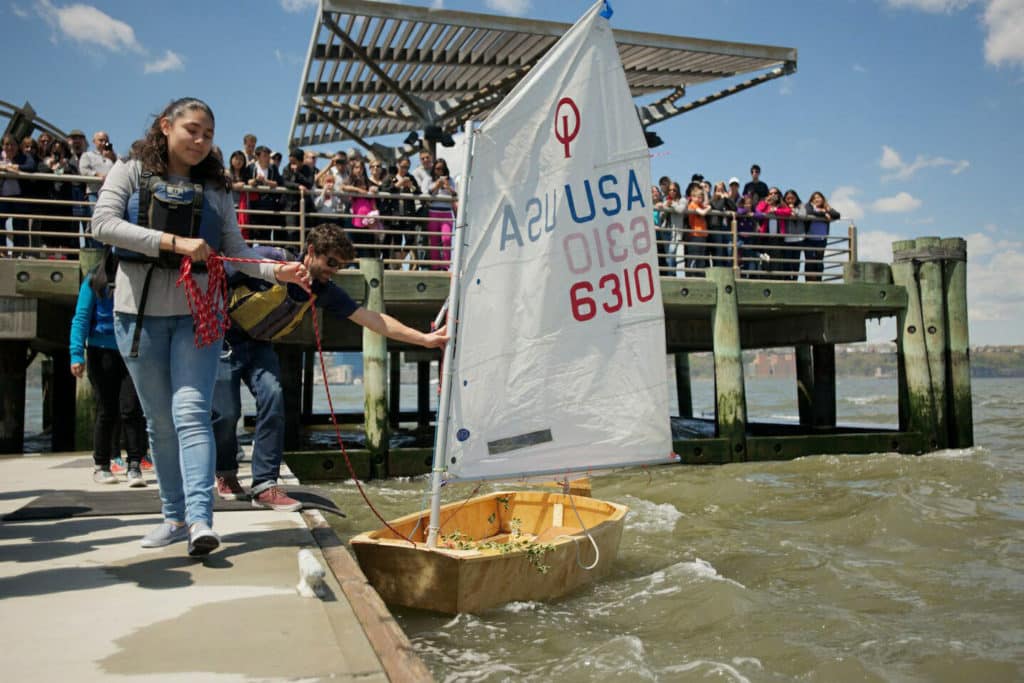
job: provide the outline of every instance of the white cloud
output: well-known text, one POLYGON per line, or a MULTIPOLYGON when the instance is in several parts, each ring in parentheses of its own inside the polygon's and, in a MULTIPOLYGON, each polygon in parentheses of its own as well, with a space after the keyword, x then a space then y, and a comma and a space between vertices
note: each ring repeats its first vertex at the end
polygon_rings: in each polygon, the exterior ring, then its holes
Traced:
POLYGON ((144 49, 139 43, 131 26, 108 15, 95 7, 82 4, 76 4, 57 7, 48 0, 38 0, 36 10, 50 26, 75 42, 102 48, 115 52, 128 52, 145 53, 144 49))
POLYGON ((965 8, 974 2, 974 0, 887 0, 887 3, 892 7, 899 9, 915 9, 931 13, 951 13, 965 8))
POLYGON ((973 5, 983 4, 985 9, 980 20, 986 30, 984 52, 986 61, 994 66, 1011 65, 1024 66, 1024 4, 1019 0, 886 0, 887 4, 892 8, 917 10, 932 13, 943 13, 950 14, 973 5))
POLYGON ((1015 63, 1019 66, 1024 65, 1024 4, 1017 0, 991 0, 985 10, 983 21, 988 31, 985 42, 985 60, 996 67, 1005 64, 1015 63))
POLYGON ((25 19, 29 17, 29 13, 26 9, 15 3, 11 3, 11 10, 14 15, 20 18, 25 19))
POLYGON ((310 9, 319 7, 319 0, 280 0, 281 7, 287 12, 292 13, 300 13, 310 9))
POLYGON ((155 73, 161 73, 169 71, 176 71, 184 69, 184 64, 182 58, 176 53, 170 50, 166 50, 165 54, 161 57, 155 60, 148 62, 144 65, 144 74, 155 73))
POLYGON ((88 48, 100 48, 120 54, 129 53, 150 57, 143 65, 143 73, 148 74, 184 69, 184 62, 181 56, 167 49, 162 56, 156 57, 137 40, 132 26, 105 13, 95 7, 79 3, 61 6, 54 5, 51 0, 35 0, 35 12, 55 31, 51 41, 56 43, 61 36, 88 48))
POLYGON ((486 0, 485 4, 487 8, 510 15, 519 16, 525 16, 532 8, 532 0, 486 0))
POLYGON ((892 243, 906 238, 905 236, 889 232, 876 230, 859 230, 857 238, 858 251, 857 258, 861 261, 891 263, 893 255, 892 250, 892 243))
POLYGON ((968 160, 955 161, 944 157, 930 157, 919 154, 912 163, 906 163, 895 149, 883 144, 882 154, 879 164, 881 169, 893 172, 882 176, 882 181, 899 180, 906 180, 910 178, 918 171, 925 168, 942 167, 951 167, 951 174, 958 175, 971 166, 968 160))
POLYGON ((880 213, 897 213, 913 211, 922 205, 921 200, 915 198, 907 192, 901 192, 891 197, 884 197, 875 201, 870 205, 871 209, 880 213))
POLYGON ((839 186, 832 191, 830 197, 830 203, 835 209, 839 211, 844 219, 857 220, 863 218, 864 214, 864 210, 854 197, 861 192, 858 188, 851 186, 839 186))
POLYGON ((862 65, 858 63, 854 63, 852 67, 853 71, 860 73, 867 73, 867 68, 862 65))
POLYGON ((976 234, 968 237, 968 302, 971 321, 1009 321, 1018 322, 1024 310, 1024 251, 1017 249, 1003 249, 995 251, 987 261, 978 253, 981 248, 976 234))

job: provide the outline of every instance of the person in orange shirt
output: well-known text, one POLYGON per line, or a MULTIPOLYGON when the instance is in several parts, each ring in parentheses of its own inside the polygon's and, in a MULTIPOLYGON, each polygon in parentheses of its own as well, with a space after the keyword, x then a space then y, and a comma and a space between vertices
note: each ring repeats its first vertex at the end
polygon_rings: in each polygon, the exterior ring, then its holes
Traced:
POLYGON ((691 190, 687 208, 690 230, 684 237, 686 244, 686 267, 688 274, 692 275, 696 274, 703 277, 703 271, 708 265, 707 255, 708 249, 707 214, 712 209, 708 202, 705 190, 699 185, 695 185, 691 190), (697 274, 693 271, 702 271, 697 274))

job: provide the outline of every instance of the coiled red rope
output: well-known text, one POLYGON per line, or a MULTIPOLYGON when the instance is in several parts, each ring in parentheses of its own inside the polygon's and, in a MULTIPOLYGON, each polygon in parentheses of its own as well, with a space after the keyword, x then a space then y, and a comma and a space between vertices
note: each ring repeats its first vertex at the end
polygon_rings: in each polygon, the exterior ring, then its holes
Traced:
MULTIPOLYGON (((288 265, 288 261, 221 256, 213 252, 207 260, 208 282, 206 292, 201 291, 192 274, 192 260, 188 257, 182 258, 177 286, 184 286, 186 295, 195 324, 195 344, 198 349, 222 339, 225 331, 230 328, 230 318, 228 314, 227 283, 224 262, 247 263, 262 263, 288 265)), ((336 416, 330 391, 323 354, 316 304, 316 296, 310 292, 313 327, 323 383, 337 442, 350 475, 364 501, 379 521, 396 536, 409 542, 415 547, 415 542, 398 531, 380 514, 368 497, 356 473, 345 448, 336 416)))

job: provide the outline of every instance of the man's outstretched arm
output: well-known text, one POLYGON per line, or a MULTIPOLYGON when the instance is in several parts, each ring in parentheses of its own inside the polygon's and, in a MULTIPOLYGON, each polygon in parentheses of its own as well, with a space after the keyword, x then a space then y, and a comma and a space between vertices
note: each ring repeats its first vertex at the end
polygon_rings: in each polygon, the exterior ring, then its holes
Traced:
POLYGON ((431 333, 425 333, 409 327, 389 315, 378 313, 360 306, 348 319, 372 331, 391 339, 430 348, 440 348, 447 342, 448 338, 445 326, 431 333))

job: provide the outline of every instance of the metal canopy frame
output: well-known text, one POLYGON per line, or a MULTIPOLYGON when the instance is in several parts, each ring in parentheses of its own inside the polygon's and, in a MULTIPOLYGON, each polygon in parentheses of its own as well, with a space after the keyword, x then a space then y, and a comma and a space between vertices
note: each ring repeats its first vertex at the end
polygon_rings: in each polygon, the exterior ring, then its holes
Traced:
MULTIPOLYGON (((322 0, 312 33, 289 136, 290 147, 316 146, 350 140, 379 152, 386 150, 371 141, 375 137, 436 127, 449 134, 461 128, 464 121, 483 118, 569 28, 570 24, 385 3, 366 0, 322 0)), ((662 94, 659 100, 637 108, 641 123, 646 127, 796 71, 797 49, 618 30, 614 33, 633 97, 662 94), (679 104, 690 86, 756 73, 765 72, 692 102, 679 104)), ((416 149, 408 145, 390 153, 410 153, 416 149)))

